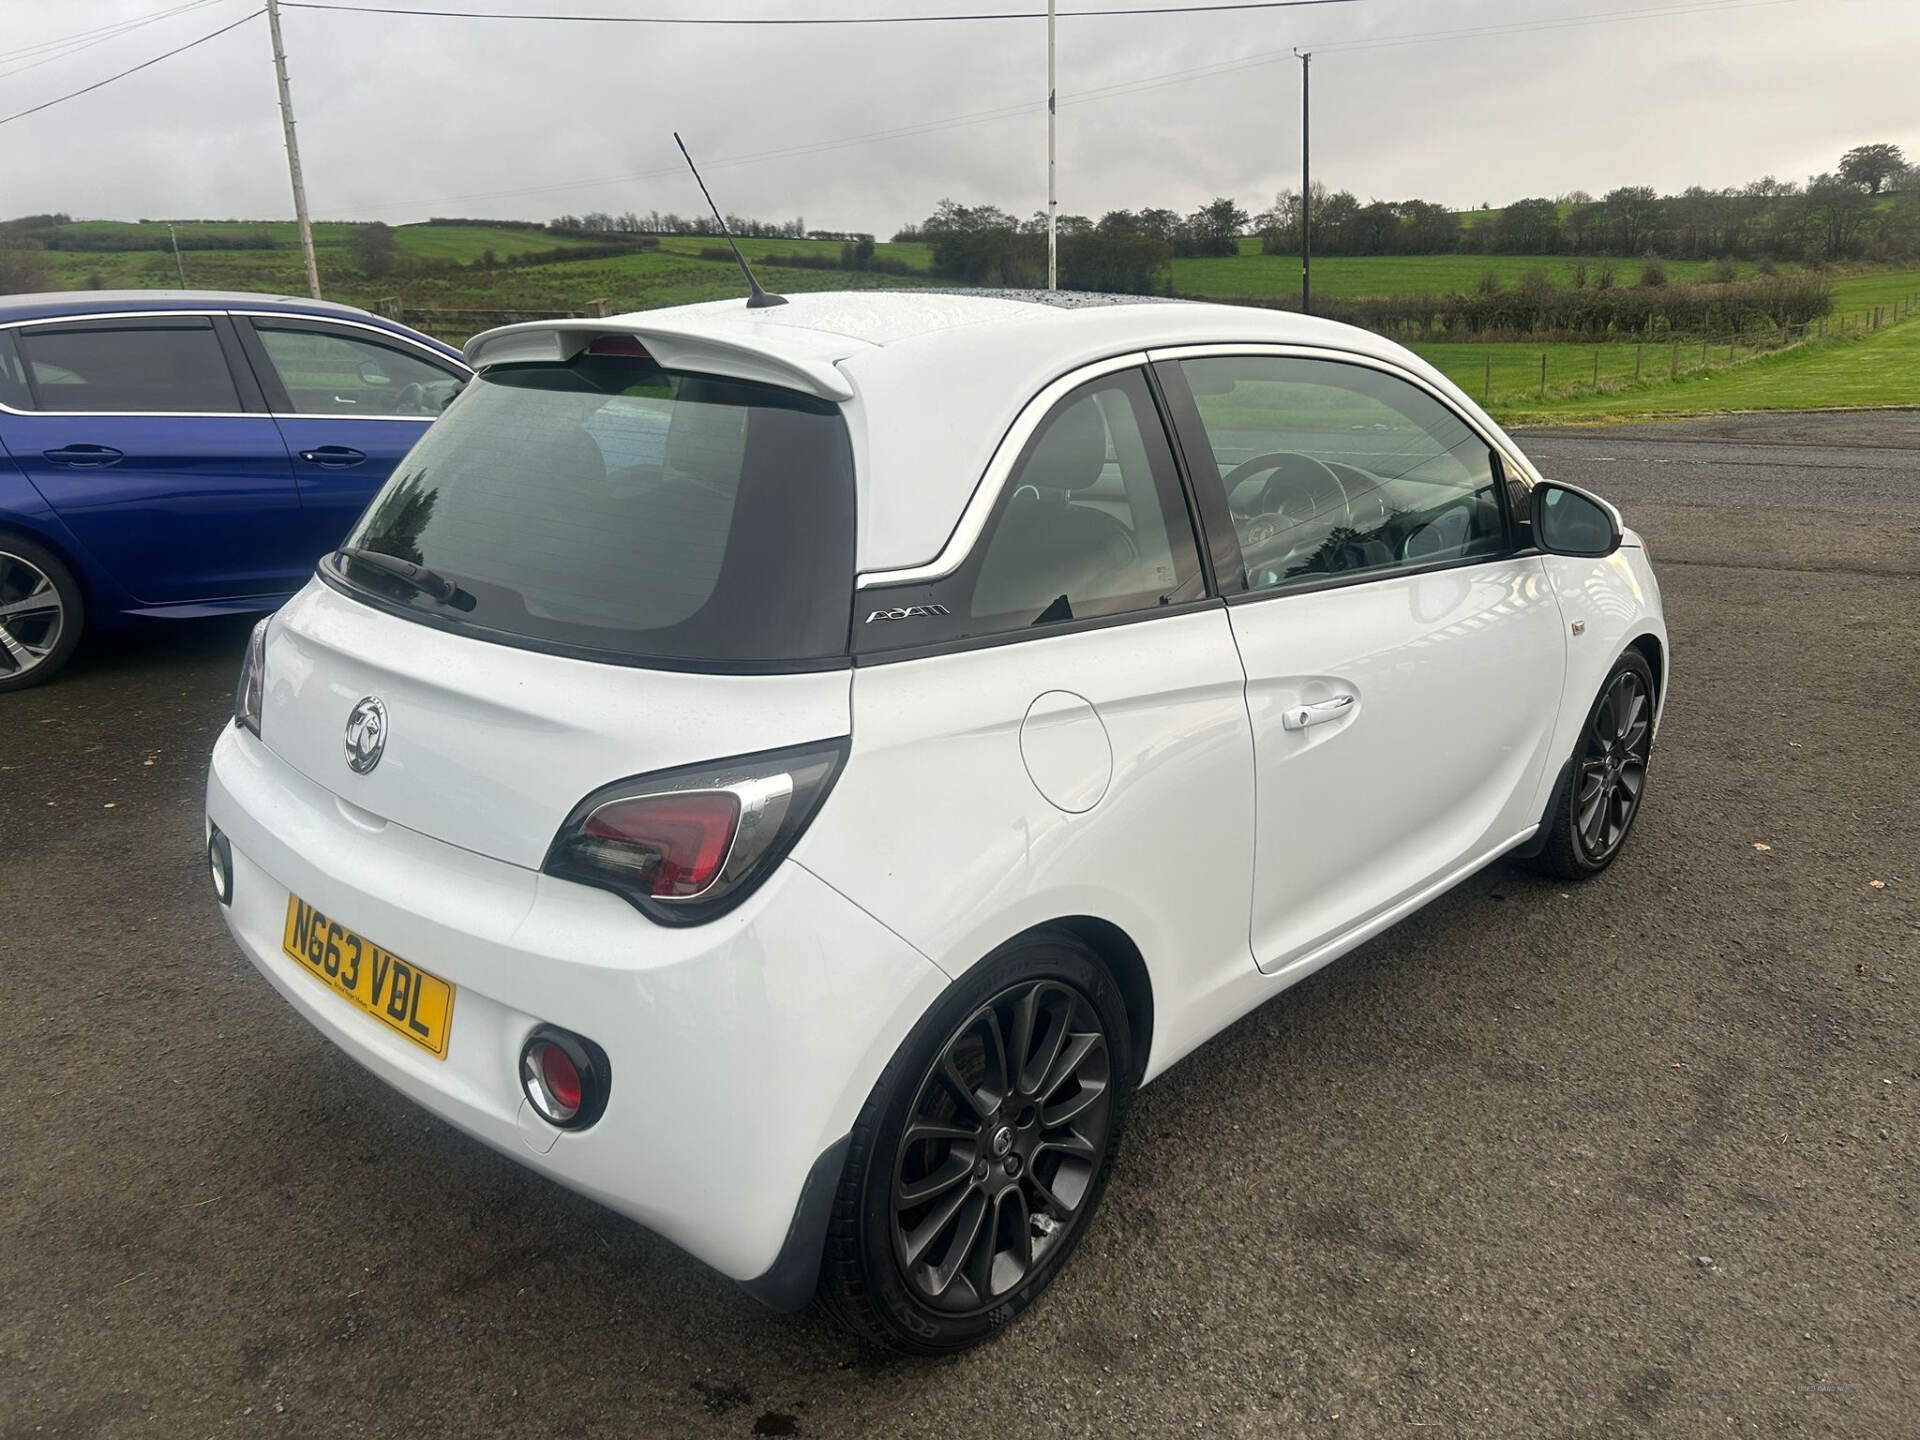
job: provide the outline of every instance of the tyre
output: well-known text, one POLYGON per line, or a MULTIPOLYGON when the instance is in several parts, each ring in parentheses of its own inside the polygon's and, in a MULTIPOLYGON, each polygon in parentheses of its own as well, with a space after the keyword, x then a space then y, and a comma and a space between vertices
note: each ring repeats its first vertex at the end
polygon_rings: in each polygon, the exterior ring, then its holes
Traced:
POLYGON ((1586 880, 1606 869, 1621 852, 1637 816, 1644 793, 1652 734, 1655 683, 1647 660, 1636 650, 1629 650, 1616 662, 1584 722, 1568 772, 1548 823, 1547 840, 1533 864, 1546 873, 1567 880, 1586 880))
POLYGON ((83 592, 66 564, 43 546, 18 534, 0 533, 0 693, 22 689, 50 678, 65 665, 79 645, 85 619, 83 592))
POLYGON ((926 1355, 958 1352, 988 1339, 1021 1314, 1058 1274, 1089 1224, 1106 1184, 1136 1075, 1127 1011, 1109 971, 1089 947, 1065 932, 1047 931, 1011 943, 976 966, 925 1016, 885 1070, 856 1122, 827 1237, 819 1291, 824 1307, 858 1335, 898 1351, 926 1355))

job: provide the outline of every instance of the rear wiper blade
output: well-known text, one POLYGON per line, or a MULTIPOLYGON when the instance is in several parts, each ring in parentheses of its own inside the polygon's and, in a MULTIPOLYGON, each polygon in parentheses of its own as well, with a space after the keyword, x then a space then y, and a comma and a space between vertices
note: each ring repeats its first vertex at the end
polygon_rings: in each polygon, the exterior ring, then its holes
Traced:
POLYGON ((377 551, 357 546, 345 546, 335 551, 335 558, 365 565, 401 580, 434 600, 465 610, 471 610, 476 602, 472 595, 431 568, 377 551))

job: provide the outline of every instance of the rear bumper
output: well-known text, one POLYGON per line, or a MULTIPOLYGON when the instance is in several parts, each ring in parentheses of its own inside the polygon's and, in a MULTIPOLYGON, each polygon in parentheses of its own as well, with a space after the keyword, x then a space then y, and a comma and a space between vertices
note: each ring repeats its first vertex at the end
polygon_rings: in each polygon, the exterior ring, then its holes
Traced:
POLYGON ((617 897, 474 854, 355 810, 286 765, 254 737, 229 726, 214 749, 206 812, 233 845, 234 900, 222 913, 244 953, 300 1014, 376 1077, 500 1152, 646 1225, 775 1305, 801 1304, 810 1293, 842 1142, 886 1061, 947 981, 921 954, 802 867, 789 861, 742 907, 710 925, 671 930, 652 924, 617 897), (447 1058, 438 1060, 356 1009, 280 949, 289 892, 457 987, 447 1058), (589 1036, 608 1052, 613 1082, 606 1114, 586 1131, 560 1132, 540 1122, 520 1093, 516 1061, 528 1032, 543 1021, 589 1036))

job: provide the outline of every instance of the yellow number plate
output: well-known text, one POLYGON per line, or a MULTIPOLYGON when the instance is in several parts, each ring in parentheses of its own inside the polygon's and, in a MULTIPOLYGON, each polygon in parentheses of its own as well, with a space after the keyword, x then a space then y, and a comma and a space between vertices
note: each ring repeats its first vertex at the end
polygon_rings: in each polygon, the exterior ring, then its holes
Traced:
POLYGON ((312 976, 384 1025, 438 1058, 445 1059, 456 990, 453 985, 373 944, 290 894, 282 950, 312 976))

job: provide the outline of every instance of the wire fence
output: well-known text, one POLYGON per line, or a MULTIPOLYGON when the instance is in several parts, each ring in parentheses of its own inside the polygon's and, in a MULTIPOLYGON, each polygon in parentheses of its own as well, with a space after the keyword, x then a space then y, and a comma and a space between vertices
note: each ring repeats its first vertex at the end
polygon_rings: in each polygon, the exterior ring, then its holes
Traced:
POLYGON ((1920 309, 1919 293, 1889 303, 1838 313, 1800 324, 1759 323, 1716 334, 1667 335, 1653 340, 1625 337, 1595 342, 1468 341, 1419 347, 1450 379, 1483 403, 1540 400, 1610 392, 1634 385, 1704 375, 1830 337, 1857 336, 1914 316, 1920 309))

